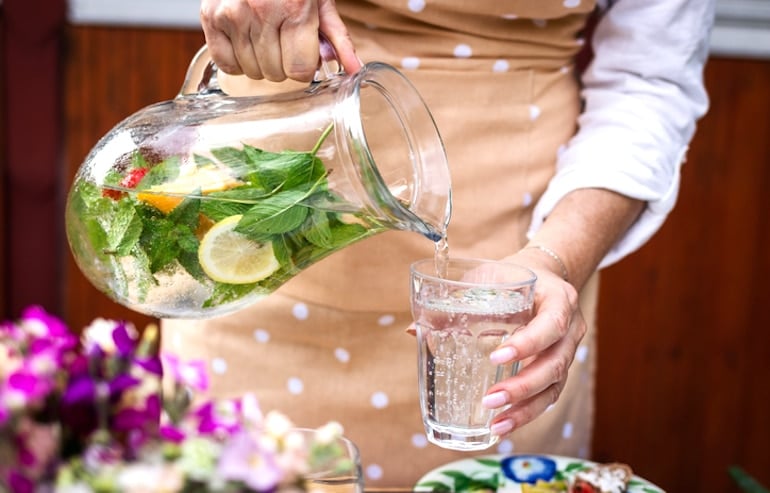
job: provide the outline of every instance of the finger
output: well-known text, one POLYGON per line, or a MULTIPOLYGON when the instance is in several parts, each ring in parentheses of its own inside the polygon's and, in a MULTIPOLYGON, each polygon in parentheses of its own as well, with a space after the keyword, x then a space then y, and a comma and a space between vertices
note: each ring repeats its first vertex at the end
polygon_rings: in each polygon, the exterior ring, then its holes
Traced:
POLYGON ((508 404, 517 404, 528 400, 542 393, 555 384, 563 384, 566 380, 580 340, 576 334, 564 338, 539 355, 519 371, 517 375, 493 385, 487 392, 487 396, 495 397, 485 397, 484 405, 496 409, 508 404))
POLYGON ((252 42, 252 38, 259 36, 250 32, 248 34, 238 33, 232 33, 231 40, 233 44, 235 56, 242 73, 248 77, 254 79, 262 79, 264 75, 261 68, 261 64, 255 52, 255 47, 252 42))
POLYGON ((239 75, 243 73, 235 55, 235 51, 229 36, 225 32, 232 30, 226 11, 221 10, 217 10, 212 6, 202 4, 200 14, 202 26, 209 54, 220 70, 233 75, 239 75))
POLYGON ((337 11, 335 4, 333 0, 320 0, 318 8, 319 10, 319 28, 321 32, 325 34, 334 47, 339 61, 345 71, 350 74, 356 73, 361 67, 362 63, 356 54, 352 40, 348 31, 337 11))
POLYGON ((499 436, 505 435, 533 421, 547 410, 549 406, 556 402, 563 389, 563 383, 554 383, 542 392, 531 398, 513 405, 495 417, 491 426, 492 433, 499 436))
POLYGON ((284 68, 281 45, 282 41, 279 38, 279 33, 270 26, 265 26, 261 33, 255 34, 252 44, 252 51, 258 64, 261 73, 265 79, 275 82, 281 82, 287 78, 284 68), (259 57, 257 57, 255 50, 259 51, 259 57))
POLYGON ((492 361, 497 364, 503 364, 516 360, 521 360, 537 354, 551 346, 566 335, 570 329, 575 313, 579 312, 577 291, 571 285, 560 280, 557 285, 548 287, 543 291, 536 293, 535 306, 536 313, 530 322, 512 334, 491 356, 492 361))
POLYGON ((312 80, 319 65, 319 49, 318 26, 317 18, 315 22, 291 23, 284 23, 281 29, 280 46, 283 62, 283 70, 288 78, 306 82, 312 80))

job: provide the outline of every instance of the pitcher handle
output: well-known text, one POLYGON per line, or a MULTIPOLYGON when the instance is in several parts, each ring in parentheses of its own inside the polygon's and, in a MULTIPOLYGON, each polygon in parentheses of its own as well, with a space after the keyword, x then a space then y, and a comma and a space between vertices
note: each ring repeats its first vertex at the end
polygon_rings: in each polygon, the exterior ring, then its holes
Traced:
MULTIPOLYGON (((212 93, 225 94, 218 81, 218 68, 211 58, 209 54, 207 45, 203 45, 193 58, 187 72, 181 89, 178 96, 184 96, 198 94, 208 94, 212 93)), ((314 75, 311 85, 345 74, 341 64, 338 60, 336 52, 333 46, 326 36, 319 32, 319 49, 320 53, 319 66, 314 75)))

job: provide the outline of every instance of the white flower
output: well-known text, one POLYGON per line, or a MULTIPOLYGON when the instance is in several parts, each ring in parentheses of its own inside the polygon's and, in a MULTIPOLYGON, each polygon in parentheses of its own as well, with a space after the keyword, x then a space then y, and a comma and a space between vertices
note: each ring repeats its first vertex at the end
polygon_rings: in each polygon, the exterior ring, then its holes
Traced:
POLYGON ((294 426, 294 425, 285 414, 278 411, 272 410, 265 416, 264 425, 266 434, 277 439, 284 437, 294 426))
POLYGON ((334 421, 332 421, 317 429, 315 435, 315 440, 322 445, 326 445, 330 444, 343 435, 344 430, 341 424, 334 421))
MULTIPOLYGON (((95 318, 89 326, 84 329, 82 338, 84 347, 88 350, 98 347, 107 354, 114 354, 118 351, 113 338, 113 331, 118 326, 118 322, 102 318, 95 318)), ((131 336, 137 337, 137 331, 133 325, 127 324, 126 329, 131 336)))
POLYGON ((116 481, 119 490, 125 493, 136 492, 159 491, 159 492, 170 491, 181 491, 184 484, 184 478, 180 469, 171 465, 160 463, 131 463, 122 468, 117 476, 116 481))
POLYGON ((206 481, 214 475, 216 469, 217 461, 221 451, 221 446, 210 440, 198 437, 193 437, 184 441, 181 446, 181 455, 178 464, 183 474, 195 480, 206 481))

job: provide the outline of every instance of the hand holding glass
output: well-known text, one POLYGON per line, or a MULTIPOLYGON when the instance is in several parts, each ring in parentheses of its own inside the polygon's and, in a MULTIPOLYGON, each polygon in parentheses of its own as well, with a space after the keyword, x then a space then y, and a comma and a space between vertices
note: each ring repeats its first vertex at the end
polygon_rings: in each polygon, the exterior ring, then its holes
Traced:
POLYGON ((519 362, 497 365, 490 362, 490 354, 508 337, 531 320, 536 276, 532 271, 514 264, 489 260, 463 259, 448 259, 444 265, 433 258, 415 262, 411 268, 411 306, 417 332, 419 387, 423 420, 428 439, 440 447, 459 450, 484 450, 498 441, 499 437, 491 433, 491 423, 497 412, 482 407, 482 398, 492 385, 516 374, 519 362))

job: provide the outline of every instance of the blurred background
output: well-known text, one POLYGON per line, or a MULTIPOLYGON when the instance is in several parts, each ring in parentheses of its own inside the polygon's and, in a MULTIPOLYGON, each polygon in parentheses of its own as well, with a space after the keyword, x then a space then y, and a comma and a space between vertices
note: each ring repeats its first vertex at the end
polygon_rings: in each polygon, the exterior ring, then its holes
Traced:
MULTIPOLYGON (((684 168, 678 205, 658 235, 635 254, 603 272, 601 290, 597 424, 592 459, 627 462, 639 474, 671 492, 738 492, 726 470, 736 464, 770 487, 770 236, 770 71, 770 0, 734 0, 720 2, 705 79, 711 98, 711 111, 700 123, 684 168)), ((0 0, 0 283, 0 315, 3 320, 17 317, 25 306, 37 303, 63 318, 73 328, 83 327, 97 316, 127 319, 142 327, 151 320, 116 305, 93 289, 74 266, 63 233, 63 202, 74 173, 96 141, 122 119, 149 104, 175 97, 189 62, 204 41, 198 22, 198 0, 0 0)))

